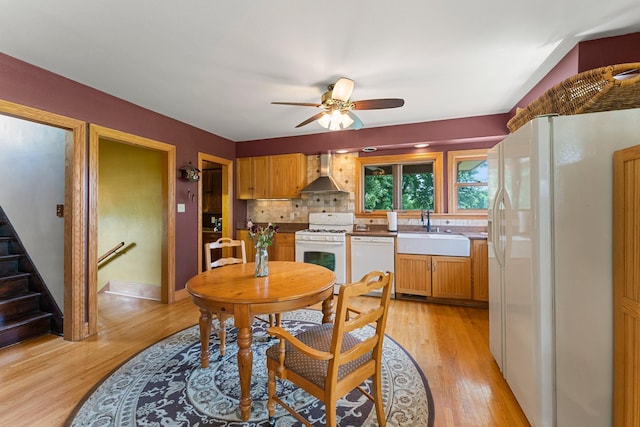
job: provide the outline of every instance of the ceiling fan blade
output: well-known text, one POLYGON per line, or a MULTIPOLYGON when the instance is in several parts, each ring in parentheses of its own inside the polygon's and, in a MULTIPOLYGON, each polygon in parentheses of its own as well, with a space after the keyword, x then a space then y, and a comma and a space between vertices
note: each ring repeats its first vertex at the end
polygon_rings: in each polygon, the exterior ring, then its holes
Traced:
POLYGON ((349 127, 354 130, 358 130, 364 127, 364 125, 362 121, 351 111, 347 110, 346 112, 353 121, 353 124, 349 127))
POLYGON ((332 99, 336 99, 344 102, 348 101, 353 91, 354 87, 354 81, 347 78, 341 77, 335 84, 332 91, 332 99))
POLYGON ((283 105, 302 106, 320 107, 323 105, 316 103, 305 103, 287 102, 271 102, 271 104, 283 105))
POLYGON ((317 120, 325 114, 325 112, 323 111, 307 119, 296 126, 296 128, 298 128, 308 124, 316 120, 317 120))
POLYGON ((395 108, 400 107, 404 105, 404 100, 397 98, 390 98, 388 99, 373 99, 369 100, 353 101, 353 109, 358 110, 365 110, 382 109, 395 108))

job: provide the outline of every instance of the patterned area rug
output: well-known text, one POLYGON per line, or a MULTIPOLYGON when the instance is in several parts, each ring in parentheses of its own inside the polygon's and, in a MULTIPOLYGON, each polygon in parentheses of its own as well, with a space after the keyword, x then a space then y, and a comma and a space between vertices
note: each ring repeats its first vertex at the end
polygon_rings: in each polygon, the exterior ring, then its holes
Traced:
MULTIPOLYGON (((267 339, 265 323, 256 320, 254 324, 253 369, 251 392, 253 406, 250 421, 240 421, 238 408, 240 395, 237 366, 236 328, 229 328, 227 336, 227 349, 224 357, 218 361, 219 340, 212 338, 211 361, 207 369, 200 368, 200 347, 198 326, 194 326, 173 335, 144 350, 117 369, 100 384, 76 409, 67 423, 73 426, 177 426, 199 427, 204 426, 266 426, 268 416, 266 407, 267 395, 266 349, 276 341, 271 342, 267 339)), ((398 344, 387 336, 384 342, 382 376, 385 412, 388 426, 433 426, 434 419, 433 402, 427 380, 411 356, 398 344)), ((377 426, 373 404, 356 389, 337 403, 338 426, 377 426)), ((279 381, 277 387, 279 396, 285 395, 288 403, 315 425, 324 426, 324 404, 286 381, 279 381)), ((321 312, 314 310, 300 310, 283 314, 282 326, 295 334, 321 321, 321 312)), ((293 426, 301 424, 277 405, 276 426, 293 426)), ((370 392, 370 384, 368 380, 364 385, 370 392)))

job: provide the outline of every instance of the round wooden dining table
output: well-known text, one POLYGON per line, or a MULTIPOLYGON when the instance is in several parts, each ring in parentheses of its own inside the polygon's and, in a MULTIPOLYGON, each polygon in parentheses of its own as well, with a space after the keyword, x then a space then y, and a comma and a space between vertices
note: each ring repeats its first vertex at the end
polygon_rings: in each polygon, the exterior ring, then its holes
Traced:
POLYGON ((333 289, 336 278, 332 271, 324 267, 308 263, 284 261, 269 261, 269 275, 265 277, 255 277, 255 263, 236 264, 205 271, 189 279, 186 288, 194 303, 200 310, 199 325, 201 344, 201 367, 206 368, 209 363, 209 343, 211 331, 212 313, 226 313, 234 316, 234 323, 238 331, 237 342, 239 349, 237 357, 241 391, 240 414, 242 421, 250 418, 252 402, 250 391, 253 358, 252 347, 252 324, 254 315, 280 313, 298 309, 322 302, 323 323, 333 322, 333 289))

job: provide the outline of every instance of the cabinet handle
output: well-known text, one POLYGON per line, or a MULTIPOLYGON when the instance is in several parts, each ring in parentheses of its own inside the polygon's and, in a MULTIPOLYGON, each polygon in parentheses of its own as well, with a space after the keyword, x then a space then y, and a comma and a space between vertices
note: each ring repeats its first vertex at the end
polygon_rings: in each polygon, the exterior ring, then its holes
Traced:
POLYGON ((432 265, 432 272, 435 272, 436 271, 436 267, 437 263, 435 262, 433 262, 432 265))
POLYGON ((429 262, 427 264, 427 269, 428 271, 432 271, 432 264, 433 263, 429 262))

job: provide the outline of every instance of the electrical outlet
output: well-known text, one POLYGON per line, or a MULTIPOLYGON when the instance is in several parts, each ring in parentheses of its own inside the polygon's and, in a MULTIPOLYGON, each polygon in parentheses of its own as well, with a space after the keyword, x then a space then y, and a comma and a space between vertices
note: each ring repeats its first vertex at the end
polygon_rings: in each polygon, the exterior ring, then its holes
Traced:
POLYGON ((57 204, 56 207, 56 216, 61 218, 64 217, 64 205, 60 204, 57 204))

